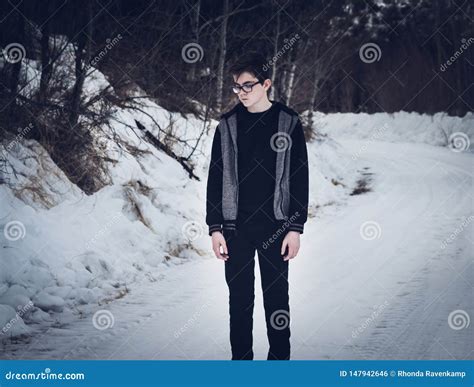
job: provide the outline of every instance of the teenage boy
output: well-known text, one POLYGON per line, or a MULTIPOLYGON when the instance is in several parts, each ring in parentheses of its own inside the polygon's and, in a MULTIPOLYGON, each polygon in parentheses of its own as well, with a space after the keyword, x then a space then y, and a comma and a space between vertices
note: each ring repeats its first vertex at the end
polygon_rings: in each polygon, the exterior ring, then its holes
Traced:
POLYGON ((225 276, 229 291, 230 339, 233 360, 252 360, 254 355, 252 345, 254 297, 254 257, 257 250, 259 260, 268 340, 270 344, 267 360, 290 360, 290 322, 288 272, 289 260, 297 255, 308 212, 308 167, 307 150, 302 126, 297 113, 281 103, 269 100, 267 93, 271 85, 266 59, 258 54, 245 55, 229 69, 234 81, 232 89, 240 101, 233 109, 222 115, 213 139, 207 187, 206 221, 212 240, 213 249, 217 257, 225 261, 225 276))

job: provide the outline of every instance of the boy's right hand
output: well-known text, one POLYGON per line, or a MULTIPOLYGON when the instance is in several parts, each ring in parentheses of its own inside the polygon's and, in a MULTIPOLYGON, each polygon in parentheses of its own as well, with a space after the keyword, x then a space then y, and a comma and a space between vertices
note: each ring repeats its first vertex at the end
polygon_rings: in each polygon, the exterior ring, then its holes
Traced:
POLYGON ((213 250, 217 258, 225 261, 229 258, 227 246, 226 241, 223 235, 220 231, 214 231, 212 234, 212 244, 213 250), (222 247, 223 253, 221 253, 221 245, 222 247))

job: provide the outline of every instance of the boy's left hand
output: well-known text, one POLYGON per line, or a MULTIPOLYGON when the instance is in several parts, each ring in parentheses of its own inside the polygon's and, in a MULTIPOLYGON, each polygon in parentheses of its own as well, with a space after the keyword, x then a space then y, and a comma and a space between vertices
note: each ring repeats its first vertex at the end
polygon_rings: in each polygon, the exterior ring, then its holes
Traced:
POLYGON ((300 233, 296 231, 289 231, 285 237, 282 243, 281 252, 284 261, 287 261, 296 257, 300 247, 300 233), (288 248, 288 254, 284 256, 287 246, 288 248))

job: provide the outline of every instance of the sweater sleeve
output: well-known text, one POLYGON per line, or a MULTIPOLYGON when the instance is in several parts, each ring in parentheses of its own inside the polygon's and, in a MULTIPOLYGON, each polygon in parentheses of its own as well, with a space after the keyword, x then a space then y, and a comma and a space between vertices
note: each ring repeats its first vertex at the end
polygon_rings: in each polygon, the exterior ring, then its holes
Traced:
POLYGON ((308 212, 309 188, 309 173, 307 149, 303 128, 299 119, 291 135, 292 143, 291 147, 290 166, 290 222, 289 231, 298 231, 301 235, 304 230, 304 225, 307 220, 308 212))
POLYGON ((221 136, 219 128, 217 126, 213 139, 207 184, 206 205, 206 223, 209 229, 208 232, 211 236, 213 231, 222 231, 223 218, 222 213, 222 193, 223 171, 223 167, 221 147, 221 136))

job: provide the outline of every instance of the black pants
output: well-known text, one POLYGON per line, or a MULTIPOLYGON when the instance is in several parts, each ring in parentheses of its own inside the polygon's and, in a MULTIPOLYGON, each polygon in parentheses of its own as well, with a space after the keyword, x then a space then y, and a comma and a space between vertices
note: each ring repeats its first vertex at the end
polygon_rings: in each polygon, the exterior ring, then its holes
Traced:
POLYGON ((224 235, 228 248, 229 258, 225 263, 225 271, 226 281, 229 288, 230 338, 232 353, 232 360, 252 360, 254 355, 252 346, 253 342, 252 332, 253 328, 254 288, 255 279, 254 272, 256 249, 258 254, 263 294, 267 333, 269 344, 268 360, 290 360, 290 321, 289 306, 288 261, 284 261, 281 252, 281 247, 286 231, 277 225, 237 223, 237 231, 224 230, 224 235))

